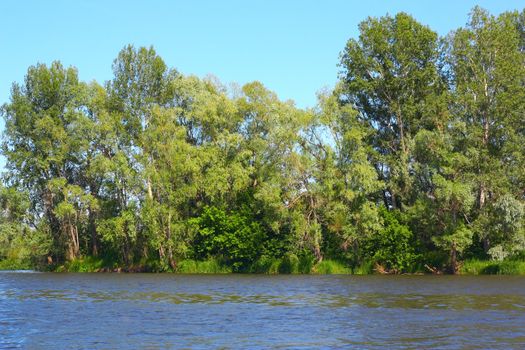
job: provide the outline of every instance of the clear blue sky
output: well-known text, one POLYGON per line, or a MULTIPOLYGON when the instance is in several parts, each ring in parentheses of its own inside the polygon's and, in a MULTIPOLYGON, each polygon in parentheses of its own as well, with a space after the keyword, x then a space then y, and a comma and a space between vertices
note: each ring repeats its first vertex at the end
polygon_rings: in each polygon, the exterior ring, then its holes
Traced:
POLYGON ((316 90, 333 85, 337 78, 339 54, 348 39, 358 35, 357 24, 368 16, 377 16, 405 11, 443 35, 466 23, 470 9, 478 4, 496 14, 506 10, 525 8, 524 1, 468 1, 464 0, 440 1, 407 0, 403 1, 277 1, 129 1, 89 0, 77 1, 40 1, 4 0, 0 3, 0 46, 1 50, 0 79, 0 105, 8 100, 12 81, 22 81, 28 67, 38 62, 47 63, 58 59, 64 64, 77 66, 81 80, 103 82, 111 78, 111 65, 119 50, 128 43, 138 46, 153 46, 170 67, 174 67, 183 73, 201 76, 213 74, 225 83, 232 82, 244 83, 258 79, 284 99, 293 99, 299 107, 314 106, 316 90))

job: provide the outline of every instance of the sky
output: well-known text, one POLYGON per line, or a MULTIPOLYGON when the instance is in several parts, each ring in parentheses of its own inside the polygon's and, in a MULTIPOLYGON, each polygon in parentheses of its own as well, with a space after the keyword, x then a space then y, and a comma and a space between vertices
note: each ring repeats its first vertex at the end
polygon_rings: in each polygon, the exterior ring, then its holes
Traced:
POLYGON ((306 0, 198 1, 111 1, 107 0, 43 1, 3 0, 0 4, 0 105, 8 101, 12 82, 22 82, 28 67, 37 63, 49 63, 58 59, 65 65, 78 67, 80 80, 88 81, 95 80, 102 83, 112 78, 111 64, 121 48, 128 44, 139 46, 153 46, 169 67, 173 67, 183 74, 200 76, 213 75, 226 84, 233 82, 240 84, 258 80, 284 100, 293 99, 300 108, 315 106, 317 91, 334 85, 337 79, 339 54, 349 38, 358 38, 358 23, 369 16, 375 17, 405 11, 441 35, 466 24, 471 8, 477 4, 495 14, 508 10, 525 8, 523 0, 478 1, 460 0, 430 1, 416 0, 394 1, 363 0, 359 1, 306 0))

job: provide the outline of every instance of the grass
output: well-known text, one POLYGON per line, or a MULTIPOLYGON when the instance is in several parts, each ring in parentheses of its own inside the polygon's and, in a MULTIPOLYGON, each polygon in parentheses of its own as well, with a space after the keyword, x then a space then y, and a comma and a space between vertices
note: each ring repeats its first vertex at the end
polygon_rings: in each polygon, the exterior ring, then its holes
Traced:
POLYGON ((66 263, 56 268, 56 272, 96 272, 107 266, 106 262, 102 259, 90 256, 88 256, 83 258, 74 260, 66 263))
POLYGON ((519 260, 512 260, 494 261, 488 260, 470 259, 464 261, 460 271, 461 274, 472 275, 480 275, 484 274, 491 275, 525 275, 525 261, 519 260))
POLYGON ((312 267, 311 273, 316 274, 351 274, 352 270, 340 262, 333 260, 324 260, 312 267))
MULTIPOLYGON (((307 259, 300 259, 292 253, 281 259, 264 257, 260 259, 247 269, 245 272, 267 274, 288 274, 309 273, 312 267, 313 262, 307 259)), ((212 259, 203 261, 188 259, 178 262, 175 273, 188 274, 225 274, 233 272, 232 267, 222 264, 220 261, 212 259)), ((87 272, 110 271, 119 270, 117 264, 99 258, 87 256, 83 258, 74 260, 57 267, 55 272, 87 272)), ((128 269, 122 269, 122 271, 131 271, 135 272, 142 271, 156 272, 169 271, 154 262, 142 262, 139 266, 135 266, 128 269)), ((3 269, 14 269, 11 263, 3 269)), ((17 265, 16 268, 22 269, 17 265)), ((0 263, 0 270, 2 266, 0 263)))
POLYGON ((193 260, 187 259, 189 260, 183 260, 178 263, 176 272, 186 274, 226 274, 232 272, 231 268, 221 264, 215 260, 199 261, 193 260))
POLYGON ((360 275, 368 275, 373 274, 375 273, 374 268, 374 262, 370 261, 366 261, 361 265, 357 267, 353 270, 353 274, 360 275))
POLYGON ((282 258, 265 257, 265 255, 255 262, 247 271, 251 273, 268 274, 307 274, 311 272, 314 263, 313 258, 306 256, 299 257, 291 252, 282 258))
MULTIPOLYGON (((288 254, 281 259, 270 257, 262 257, 251 266, 246 272, 260 274, 307 274, 311 273, 316 274, 351 274, 352 270, 340 262, 332 260, 325 260, 318 264, 314 265, 313 259, 306 257, 298 257, 294 254, 288 254)), ((214 260, 205 261, 185 260, 179 263, 176 273, 231 273, 232 269, 220 264, 214 260)))

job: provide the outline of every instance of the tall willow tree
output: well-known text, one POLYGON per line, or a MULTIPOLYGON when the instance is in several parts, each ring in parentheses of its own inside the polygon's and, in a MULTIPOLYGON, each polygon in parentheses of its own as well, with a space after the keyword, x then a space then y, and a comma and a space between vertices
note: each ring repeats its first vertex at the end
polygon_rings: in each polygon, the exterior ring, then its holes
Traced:
POLYGON ((132 156, 133 150, 132 136, 126 131, 126 125, 123 121, 122 113, 111 107, 111 100, 106 89, 94 82, 89 89, 89 95, 88 114, 94 125, 94 133, 90 137, 91 145, 87 170, 84 175, 93 196, 97 198, 99 205, 99 210, 96 214, 92 224, 91 235, 96 237, 96 242, 101 242, 103 255, 117 257, 126 263, 130 263, 138 240, 136 213, 138 209, 138 194, 142 184, 138 172, 136 159, 132 156))
POLYGON ((378 207, 374 200, 376 195, 383 187, 374 168, 369 160, 374 154, 373 149, 365 143, 373 133, 371 126, 358 118, 357 111, 347 104, 342 106, 338 99, 338 89, 334 92, 319 95, 318 109, 314 111, 313 118, 305 131, 303 141, 303 152, 309 156, 310 167, 305 178, 303 196, 310 201, 310 206, 306 200, 305 207, 315 211, 319 226, 324 229, 327 242, 338 242, 335 251, 350 252, 350 259, 355 264, 361 262, 362 254, 359 246, 381 229, 381 220, 379 216, 378 207))
MULTIPOLYGON (((151 203, 156 200, 152 197, 154 191, 151 177, 149 172, 144 170, 154 164, 151 155, 150 144, 147 139, 155 108, 165 105, 168 98, 167 93, 170 78, 176 75, 176 71, 170 72, 164 62, 156 53, 153 48, 141 48, 137 49, 129 45, 120 51, 113 64, 114 79, 107 83, 108 99, 108 114, 116 117, 114 127, 118 128, 115 154, 116 172, 114 179, 118 190, 115 194, 118 205, 116 209, 116 215, 108 219, 104 224, 107 239, 113 240, 118 237, 117 245, 125 248, 122 254, 126 262, 130 262, 137 257, 148 257, 148 252, 142 246, 147 238, 141 236, 141 224, 134 218, 146 199, 151 203), (120 133, 126 136, 120 138, 120 133)), ((159 254, 164 257, 162 245, 157 244, 159 254)), ((148 220, 143 224, 153 225, 152 221, 148 220)))
POLYGON ((435 124, 434 105, 440 87, 438 69, 438 38, 437 34, 405 13, 400 13, 393 17, 370 18, 359 24, 360 34, 358 41, 350 38, 342 54, 341 60, 342 100, 356 108, 361 118, 369 123, 376 131, 372 139, 372 144, 379 154, 375 161, 375 165, 381 180, 385 182, 384 201, 388 207, 399 208, 410 202, 413 183, 412 149, 414 136, 421 129, 435 124))
MULTIPOLYGON (((302 179, 298 181, 296 169, 298 158, 299 133, 307 118, 305 114, 294 107, 293 103, 280 101, 274 93, 268 90, 259 82, 245 84, 242 89, 242 94, 237 101, 237 110, 242 120, 238 130, 243 139, 242 147, 247 152, 245 166, 249 171, 249 186, 246 192, 249 204, 257 218, 268 232, 273 247, 277 250, 274 254, 302 245, 302 237, 306 240, 310 240, 311 235, 315 235, 315 218, 308 222, 291 222, 289 208, 301 189, 302 179), (288 236, 292 231, 298 237, 292 238, 288 236)), ((319 241, 307 246, 313 250, 319 260, 321 256, 319 241)))
POLYGON ((86 85, 78 81, 77 72, 74 68, 64 68, 59 62, 53 62, 50 67, 41 64, 29 68, 23 85, 13 84, 10 102, 3 107, 2 111, 6 124, 3 152, 7 160, 8 181, 20 189, 28 191, 31 201, 31 209, 38 219, 37 225, 49 225, 57 251, 55 257, 59 259, 66 257, 72 259, 80 256, 80 237, 87 226, 85 221, 87 212, 95 206, 91 199, 87 200, 90 195, 82 186, 83 169, 82 165, 89 143, 85 137, 87 129, 91 128, 84 112, 86 104, 86 85), (70 202, 70 195, 72 191, 80 195, 70 202), (60 191, 55 191, 57 180, 61 185, 60 191))
POLYGON ((525 109, 524 97, 525 56, 521 50, 521 36, 515 25, 515 17, 508 13, 495 17, 477 7, 473 10, 468 27, 459 29, 452 34, 448 53, 454 98, 453 111, 459 122, 464 125, 464 133, 462 137, 461 151, 469 158, 469 171, 475 184, 476 196, 475 226, 478 237, 482 240, 485 251, 494 256, 511 253, 513 248, 523 249, 523 237, 515 236, 520 229, 510 230, 500 238, 491 227, 496 222, 493 211, 508 209, 519 213, 521 204, 512 199, 523 195, 518 179, 506 174, 513 174, 523 164, 520 151, 523 141, 520 131, 525 109), (507 201, 504 205, 500 201, 507 201))
POLYGON ((145 167, 147 178, 151 180, 152 191, 144 203, 144 216, 149 241, 157 247, 161 260, 166 261, 171 268, 176 268, 177 259, 190 256, 191 230, 190 220, 201 212, 203 206, 221 204, 231 196, 235 197, 236 182, 242 181, 242 172, 236 171, 229 174, 231 161, 235 162, 235 152, 230 156, 230 136, 235 124, 229 113, 233 114, 234 106, 214 84, 200 80, 194 77, 179 77, 169 82, 170 99, 165 106, 153 109, 148 127, 144 132, 145 148, 145 157, 148 161, 145 167))

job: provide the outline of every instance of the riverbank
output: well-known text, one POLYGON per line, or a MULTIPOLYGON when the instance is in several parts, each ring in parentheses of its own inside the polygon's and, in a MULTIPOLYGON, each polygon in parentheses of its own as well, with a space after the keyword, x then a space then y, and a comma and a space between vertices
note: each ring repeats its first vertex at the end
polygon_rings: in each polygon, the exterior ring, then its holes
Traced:
POLYGON ((188 259, 180 261, 175 270, 170 269, 160 266, 155 262, 133 265, 126 267, 120 266, 103 260, 90 257, 77 260, 56 267, 51 270, 58 272, 162 272, 186 274, 220 274, 243 273, 268 274, 370 274, 374 271, 368 271, 364 269, 355 269, 354 271, 340 262, 332 260, 325 260, 316 264, 310 261, 306 261, 287 257, 280 259, 267 259, 258 261, 244 271, 234 271, 232 266, 225 265, 216 260, 199 261, 188 259))
MULTIPOLYGON (((176 270, 166 269, 153 262, 132 265, 125 267, 104 259, 89 257, 72 261, 64 264, 51 266, 36 266, 12 260, 0 260, 0 270, 34 270, 54 272, 119 272, 134 273, 149 272, 158 273, 162 272, 184 274, 226 274, 237 273, 229 266, 222 264, 216 260, 199 261, 188 259, 178 262, 176 270)), ((270 259, 263 261, 258 261, 245 271, 239 273, 272 274, 349 274, 360 275, 383 274, 386 272, 369 263, 352 269, 341 262, 333 260, 324 260, 320 263, 314 264, 310 261, 302 261, 298 259, 282 258, 284 259, 270 259)), ((460 275, 525 275, 525 260, 509 260, 497 261, 473 259, 462 261, 460 275)), ((415 268, 410 274, 433 274, 427 269, 415 268)))
MULTIPOLYGON (((49 265, 35 266, 14 260, 4 260, 0 261, 0 270, 35 270, 53 272, 128 272, 132 273, 149 272, 157 273, 161 272, 187 274, 224 274, 239 273, 233 270, 233 267, 222 264, 218 260, 213 260, 200 261, 188 259, 180 261, 175 270, 160 266, 157 262, 148 262, 127 266, 123 266, 107 260, 88 256, 84 258, 58 265, 49 265)), ((241 273, 270 274, 372 274, 369 264, 353 271, 342 263, 334 260, 325 260, 314 265, 312 261, 305 261, 287 257, 282 259, 267 259, 258 261, 247 269, 241 273)))

